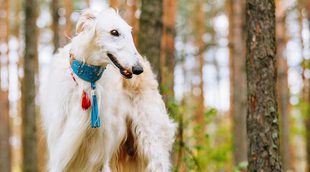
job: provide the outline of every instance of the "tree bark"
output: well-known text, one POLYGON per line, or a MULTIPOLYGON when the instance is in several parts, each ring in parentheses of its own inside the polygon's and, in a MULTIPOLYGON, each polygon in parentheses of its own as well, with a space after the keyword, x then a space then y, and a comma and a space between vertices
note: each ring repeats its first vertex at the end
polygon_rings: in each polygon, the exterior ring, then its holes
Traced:
MULTIPOLYGON (((67 37, 72 38, 72 34, 73 28, 72 24, 71 15, 73 11, 73 5, 71 0, 64 0, 65 10, 65 16, 66 20, 65 33, 67 37)), ((71 42, 70 41, 69 39, 65 39, 67 40, 67 43, 71 42)))
POLYGON ((176 1, 174 0, 163 0, 163 12, 164 10, 163 17, 163 27, 161 47, 162 53, 161 51, 160 58, 160 82, 161 92, 163 96, 165 102, 169 109, 168 103, 171 102, 170 103, 174 101, 174 70, 175 62, 174 57, 175 59, 174 53, 175 49, 174 45, 175 31, 175 25, 176 5, 176 1))
POLYGON ((204 2, 203 0, 198 0, 196 4, 196 11, 197 13, 195 19, 196 27, 195 25, 196 33, 195 38, 196 42, 195 43, 198 49, 197 55, 198 59, 197 58, 198 64, 198 76, 200 81, 198 87, 200 92, 197 99, 197 107, 196 111, 195 118, 196 125, 198 125, 200 129, 196 134, 197 134, 197 145, 201 145, 205 144, 205 130, 204 132, 205 127, 204 112, 205 112, 204 99, 204 75, 203 71, 205 62, 204 58, 205 44, 203 40, 203 36, 205 32, 205 26, 204 9, 203 11, 204 4, 203 6, 204 2))
POLYGON ((139 27, 140 25, 139 32, 138 47, 142 56, 146 56, 146 57, 150 62, 153 69, 153 70, 157 76, 157 79, 159 79, 160 73, 159 75, 160 67, 160 61, 159 63, 161 48, 161 42, 163 26, 162 20, 163 10, 163 1, 161 0, 142 0, 141 14, 139 22, 139 27))
MULTIPOLYGON (((10 130, 9 109, 8 88, 2 88, 1 85, 2 79, 0 75, 0 153, 0 167, 1 171, 6 172, 10 172, 11 170, 11 147, 9 142, 10 134, 10 130)), ((1 6, 0 11, 4 11, 5 17, 1 18, 0 19, 0 27, 2 31, 5 31, 1 33, 0 34, 0 42, 1 42, 5 43, 8 47, 9 43, 10 25, 9 17, 10 11, 10 1, 3 1, 5 2, 0 1, 3 5, 3 9, 1 6)), ((0 64, 0 72, 2 66, 7 65, 8 68, 9 55, 9 49, 7 49, 6 54, 2 55, 7 58, 5 59, 7 60, 7 64, 1 64, 1 61, 0 64)), ((0 51, 0 55, 1 57, 1 53, 0 51)), ((9 71, 8 69, 6 70, 9 71)))
POLYGON ((133 28, 133 37, 135 45, 138 45, 138 39, 139 25, 139 21, 137 17, 136 18, 136 13, 138 9, 137 2, 137 0, 131 0, 131 7, 130 5, 131 13, 131 20, 130 20, 131 22, 130 23, 133 28))
POLYGON ((276 29, 277 41, 277 49, 278 53, 277 53, 276 57, 278 61, 278 81, 277 86, 279 107, 280 121, 280 137, 282 162, 283 166, 283 170, 286 171, 291 170, 290 160, 292 157, 290 154, 290 143, 289 145, 290 140, 289 135, 290 135, 289 116, 289 99, 288 76, 288 66, 287 61, 284 54, 286 47, 287 40, 286 37, 286 32, 285 19, 284 10, 282 7, 283 5, 280 0, 276 0, 276 17, 277 25, 276 29))
POLYGON ((118 0, 109 0, 110 7, 114 8, 118 8, 119 7, 119 3, 118 0))
POLYGON ((244 61, 246 60, 245 53, 245 36, 243 31, 245 27, 245 18, 244 14, 245 10, 245 0, 229 0, 229 38, 230 60, 230 72, 231 70, 230 78, 231 86, 230 90, 231 94, 230 99, 230 114, 233 119, 233 161, 235 166, 237 166, 242 162, 247 162, 247 147, 246 124, 246 117, 247 111, 246 107, 247 97, 247 92, 245 64, 244 61))
POLYGON ((260 171, 273 172, 282 171, 282 167, 280 159, 279 134, 276 88, 277 71, 276 62, 276 51, 275 28, 275 4, 274 0, 246 0, 246 15, 247 37, 246 46, 247 50, 246 55, 246 66, 248 95, 247 96, 248 107, 247 114, 247 134, 249 142, 248 153, 248 159, 249 163, 248 167, 248 171, 260 171))
POLYGON ((59 1, 57 0, 52 0, 50 5, 51 5, 52 22, 52 24, 51 28, 53 32, 54 36, 53 34, 53 39, 54 51, 52 52, 56 53, 60 45, 60 37, 59 32, 60 28, 59 23, 59 19, 60 17, 58 11, 60 7, 59 5, 59 1))
MULTIPOLYGON (((0 153, 1 151, 0 158, 0 167, 1 171, 6 172, 10 172, 11 170, 11 149, 9 141, 10 135, 10 126, 9 113, 8 108, 9 110, 8 91, 6 90, 2 90, 4 89, 0 88, 0 113, 0 153)), ((1 82, 1 77, 0 80, 1 82)), ((1 66, 0 68, 1 70, 1 66)))
POLYGON ((23 94, 22 106, 23 122, 23 135, 22 139, 23 145, 23 172, 38 172, 38 163, 37 140, 36 113, 36 106, 35 102, 36 90, 35 82, 37 57, 38 57, 37 48, 37 44, 38 30, 36 26, 37 13, 38 9, 38 4, 37 0, 28 0, 27 3, 24 3, 25 21, 24 25, 25 31, 24 68, 24 74, 22 94, 23 94))
POLYGON ((14 35, 17 39, 19 37, 20 31, 20 26, 21 20, 19 16, 19 14, 21 10, 21 2, 18 0, 9 1, 13 4, 11 5, 14 6, 14 10, 12 12, 14 16, 14 18, 12 20, 10 32, 11 32, 10 35, 14 35))

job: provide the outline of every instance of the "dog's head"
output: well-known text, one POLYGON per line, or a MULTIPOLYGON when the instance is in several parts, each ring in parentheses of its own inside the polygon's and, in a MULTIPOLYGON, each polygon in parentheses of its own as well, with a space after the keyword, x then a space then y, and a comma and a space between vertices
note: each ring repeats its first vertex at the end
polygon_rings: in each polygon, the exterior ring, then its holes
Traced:
POLYGON ((73 38, 72 43, 72 47, 71 51, 78 57, 82 58, 86 63, 93 65, 98 65, 103 66, 111 63, 119 69, 121 74, 127 78, 132 78, 133 74, 139 75, 143 72, 143 68, 139 60, 141 60, 141 56, 138 52, 134 44, 131 32, 132 28, 121 18, 115 10, 111 8, 99 13, 96 13, 90 10, 85 10, 80 17, 76 28, 77 36, 73 38))

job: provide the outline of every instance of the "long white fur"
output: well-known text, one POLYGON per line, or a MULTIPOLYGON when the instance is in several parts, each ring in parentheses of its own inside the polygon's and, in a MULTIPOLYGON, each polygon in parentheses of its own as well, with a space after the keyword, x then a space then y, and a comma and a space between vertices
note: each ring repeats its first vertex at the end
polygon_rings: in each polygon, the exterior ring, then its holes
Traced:
POLYGON ((56 54, 51 65, 51 71, 47 84, 41 88, 43 117, 43 124, 46 132, 49 156, 48 167, 48 172, 61 172, 65 171, 80 172, 97 172, 101 170, 105 172, 124 172, 128 171, 143 172, 167 172, 171 170, 170 153, 174 139, 176 125, 168 116, 164 103, 158 89, 158 84, 154 77, 149 63, 138 54, 132 40, 130 29, 114 10, 108 9, 97 15, 89 10, 83 13, 77 25, 77 36, 56 54), (96 129, 90 128, 90 110, 84 111, 81 107, 82 90, 86 90, 90 94, 90 84, 76 77, 79 86, 72 80, 69 59, 70 50, 78 59, 94 65, 107 65, 102 77, 97 83, 97 95, 99 103, 101 127, 96 129), (111 64, 106 55, 108 51, 113 52, 124 66, 129 67, 138 62, 143 65, 144 71, 141 75, 135 76, 131 79, 124 79, 117 68, 111 64), (128 131, 132 132, 136 149, 135 158, 125 157, 120 157, 120 148, 127 137, 128 131), (109 36, 108 30, 114 27, 118 28, 124 37, 117 40, 109 36))

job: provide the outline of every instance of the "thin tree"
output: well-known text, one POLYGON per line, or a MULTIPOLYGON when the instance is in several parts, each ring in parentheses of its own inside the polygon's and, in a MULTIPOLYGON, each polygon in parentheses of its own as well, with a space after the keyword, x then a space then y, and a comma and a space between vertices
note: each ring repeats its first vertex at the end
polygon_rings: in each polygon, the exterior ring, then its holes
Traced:
POLYGON ((119 3, 118 0, 109 0, 109 3, 110 7, 114 8, 118 8, 119 7, 119 3))
MULTIPOLYGON (((175 31, 176 10, 177 4, 176 0, 163 0, 163 28, 161 44, 160 65, 160 88, 166 105, 170 114, 177 118, 177 112, 173 109, 171 105, 174 101, 174 78, 175 56, 175 48, 174 44, 175 36, 175 31)), ((178 133, 176 137, 178 145, 179 146, 176 152, 174 152, 174 156, 177 169, 180 165, 180 163, 182 156, 182 148, 183 150, 182 141, 183 143, 182 134, 183 131, 182 122, 180 119, 179 124, 178 133)))
MULTIPOLYGON (((0 75, 0 153, 0 167, 1 171, 6 172, 10 172, 11 170, 11 149, 9 141, 10 133, 9 107, 8 92, 8 88, 2 88, 1 85, 2 79, 0 75)), ((0 2, 2 3, 4 8, 0 8, 0 12, 1 10, 5 16, 6 17, 0 18, 0 27, 4 32, 0 33, 0 41, 4 43, 8 46, 9 44, 9 39, 10 23, 9 19, 10 11, 10 1, 3 1, 5 2, 0 2)), ((8 62, 9 49, 9 46, 4 56, 8 62)), ((0 72, 2 66, 7 65, 8 67, 8 63, 2 65, 0 61, 0 72)), ((1 57, 1 53, 0 51, 0 55, 1 57)))
POLYGON ((278 81, 277 86, 279 107, 280 121, 280 134, 281 152, 283 168, 286 171, 291 170, 290 160, 292 157, 290 154, 290 146, 289 142, 290 142, 289 136, 290 132, 289 119, 289 99, 288 76, 288 71, 287 73, 288 68, 287 61, 284 54, 286 46, 287 41, 286 34, 285 17, 284 13, 283 4, 280 0, 276 0, 276 19, 277 25, 276 29, 277 41, 277 49, 278 53, 277 53, 276 57, 278 61, 278 81))
POLYGON ((163 29, 162 36, 161 49, 162 51, 160 55, 160 81, 161 91, 164 97, 165 102, 168 107, 168 103, 173 101, 174 99, 174 74, 175 58, 174 53, 175 49, 174 45, 175 31, 175 27, 176 5, 176 0, 163 0, 163 11, 164 9, 163 18, 163 29))
POLYGON ((60 45, 60 37, 59 32, 60 28, 59 23, 59 17, 60 19, 59 10, 60 6, 59 4, 59 0, 52 0, 50 5, 52 17, 52 24, 51 28, 53 33, 53 41, 54 51, 52 52, 56 53, 60 45))
POLYGON ((24 74, 22 94, 23 94, 22 99, 23 129, 22 128, 23 134, 22 140, 23 144, 23 172, 37 172, 38 170, 37 134, 36 119, 36 106, 35 102, 36 92, 35 78, 36 72, 36 65, 38 56, 37 49, 37 42, 38 30, 36 26, 36 22, 38 9, 38 4, 37 0, 28 0, 24 5, 25 20, 24 25, 25 33, 24 66, 24 74))
MULTIPOLYGON (((73 2, 70 0, 64 0, 65 12, 66 23, 65 30, 65 35, 70 38, 72 37, 73 26, 71 18, 71 15, 73 11, 73 2)), ((68 38, 67 41, 68 42, 69 42, 68 38)))
POLYGON ((163 1, 161 0, 142 0, 141 13, 139 24, 138 46, 140 53, 144 56, 149 60, 154 71, 157 76, 158 80, 160 75, 160 73, 159 75, 160 67, 160 62, 161 42, 163 26, 162 18, 163 14, 163 1))
POLYGON ((194 42, 197 48, 198 76, 200 81, 198 86, 199 92, 199 94, 197 98, 197 106, 195 114, 195 123, 200 129, 200 130, 196 132, 197 137, 196 142, 196 144, 200 145, 204 145, 205 143, 205 131, 204 133, 205 124, 204 111, 205 113, 204 98, 204 75, 203 71, 205 62, 204 57, 205 48, 205 44, 203 40, 203 36, 205 32, 205 19, 204 15, 205 15, 203 7, 204 7, 204 0, 198 0, 195 5, 196 13, 194 19, 194 28, 195 32, 194 39, 195 37, 195 42, 194 42))
POLYGON ((138 45, 138 37, 139 25, 139 21, 136 15, 138 8, 137 0, 131 0, 131 4, 130 8, 131 12, 130 23, 133 28, 133 37, 135 45, 138 45))
POLYGON ((243 31, 245 26, 245 18, 244 14, 245 10, 245 0, 229 0, 228 8, 229 10, 229 38, 230 60, 230 87, 231 96, 230 99, 230 114, 233 120, 233 160, 235 166, 237 166, 242 162, 247 162, 247 147, 246 124, 246 117, 247 111, 246 107, 247 97, 247 93, 245 64, 244 62, 246 58, 245 55, 245 35, 243 31))
MULTIPOLYGON (((21 30, 22 26, 22 21, 24 20, 20 18, 20 13, 24 12, 23 11, 23 2, 19 0, 13 0, 15 1, 11 1, 13 9, 12 13, 14 17, 10 19, 12 22, 10 32, 10 36, 16 37, 15 38, 20 41, 18 41, 18 45, 19 45, 16 51, 21 52, 22 48, 20 45, 22 40, 21 37, 23 37, 21 30)), ((16 114, 16 118, 13 118, 11 124, 11 133, 12 135, 16 135, 19 140, 22 140, 22 125, 14 125, 15 121, 21 119, 22 119, 21 106, 21 97, 17 100, 16 101, 16 106, 17 110, 16 114)), ((21 144, 18 148, 12 149, 12 163, 13 167, 21 167, 22 165, 22 146, 21 144)), ((18 60, 16 66, 19 71, 23 70, 22 64, 23 60, 23 55, 20 53, 17 54, 18 60)), ((22 78, 21 74, 17 76, 18 79, 16 85, 17 83, 17 89, 21 91, 22 83, 21 85, 22 78)))
POLYGON ((246 0, 246 24, 247 28, 246 53, 246 62, 247 84, 248 91, 247 96, 248 103, 247 118, 247 134, 249 143, 248 152, 248 171, 271 171, 275 172, 282 171, 282 167, 280 158, 279 135, 278 114, 277 107, 276 84, 277 74, 276 51, 275 28, 275 4, 274 0, 246 0))

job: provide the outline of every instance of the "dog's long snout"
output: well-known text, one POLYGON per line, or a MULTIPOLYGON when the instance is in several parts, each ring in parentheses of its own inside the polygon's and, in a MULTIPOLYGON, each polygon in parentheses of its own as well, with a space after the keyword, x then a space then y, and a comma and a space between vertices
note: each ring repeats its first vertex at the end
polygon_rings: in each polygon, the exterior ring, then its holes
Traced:
POLYGON ((142 73, 143 73, 143 67, 139 64, 138 64, 134 66, 133 65, 132 70, 133 74, 138 75, 142 73))

